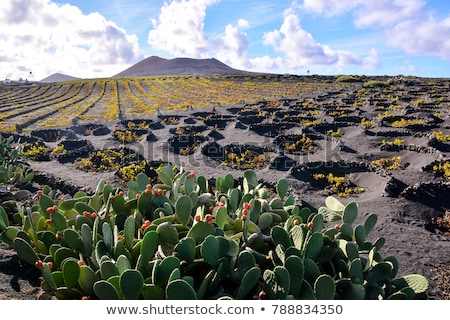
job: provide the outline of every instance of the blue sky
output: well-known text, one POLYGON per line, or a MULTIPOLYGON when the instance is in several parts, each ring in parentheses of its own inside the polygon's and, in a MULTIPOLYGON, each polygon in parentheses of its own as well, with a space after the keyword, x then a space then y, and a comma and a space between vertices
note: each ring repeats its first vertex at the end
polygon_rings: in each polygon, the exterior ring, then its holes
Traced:
POLYGON ((450 1, 424 0, 297 0, 290 1, 272 0, 100 0, 2 0, 0 4, 0 79, 34 78, 38 80, 56 72, 87 78, 112 76, 148 56, 156 55, 166 58, 182 57, 203 58, 215 58, 235 68, 260 72, 306 74, 323 74, 412 75, 424 77, 450 77, 450 1))

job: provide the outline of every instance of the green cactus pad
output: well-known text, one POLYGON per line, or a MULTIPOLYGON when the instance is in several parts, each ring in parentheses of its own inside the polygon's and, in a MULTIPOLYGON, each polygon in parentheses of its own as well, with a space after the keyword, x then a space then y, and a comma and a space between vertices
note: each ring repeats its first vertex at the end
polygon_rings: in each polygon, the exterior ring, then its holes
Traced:
POLYGON ((175 252, 177 252, 179 258, 189 263, 192 263, 195 257, 196 251, 196 244, 194 239, 189 237, 183 239, 178 242, 174 249, 175 252))
POLYGON ((196 293, 197 293, 197 298, 200 300, 204 299, 208 292, 209 288, 213 287, 211 286, 213 278, 217 275, 217 274, 216 270, 212 269, 204 276, 204 277, 196 293))
POLYGON ((277 266, 272 270, 266 269, 263 274, 263 288, 267 295, 268 299, 275 300, 282 300, 286 299, 289 293, 290 285, 290 278, 289 271, 285 267, 281 266, 277 266))
POLYGON ((316 232, 312 234, 312 235, 307 241, 305 245, 305 257, 311 258, 311 259, 315 260, 322 250, 323 246, 323 237, 322 233, 318 232, 316 232))
POLYGON ((159 242, 161 245, 165 254, 170 254, 172 253, 175 246, 178 243, 179 239, 179 234, 176 228, 172 223, 168 222, 163 222, 165 223, 162 223, 157 226, 156 231, 159 235, 159 242))
POLYGON ((248 193, 255 188, 258 184, 258 179, 256 173, 252 170, 246 170, 244 173, 244 180, 243 184, 244 188, 244 193, 248 193))
POLYGON ((152 211, 152 203, 154 198, 152 193, 150 192, 142 192, 139 199, 138 198, 137 205, 138 211, 144 216, 148 217, 151 215, 152 211))
POLYGON ((112 276, 106 281, 113 285, 119 295, 119 299, 124 299, 124 297, 120 287, 120 276, 118 275, 114 275, 116 276, 112 276))
POLYGON ((87 224, 83 224, 81 227, 81 236, 83 245, 83 249, 81 251, 82 254, 86 256, 90 256, 92 252, 93 248, 91 247, 93 246, 92 239, 92 232, 91 227, 87 224))
POLYGON ((70 248, 79 252, 84 252, 84 248, 83 241, 79 233, 76 231, 72 229, 65 229, 63 233, 63 237, 66 243, 68 244, 70 248))
POLYGON ((31 265, 32 265, 36 264, 34 263, 40 259, 29 243, 21 238, 17 237, 13 240, 13 245, 16 252, 20 259, 31 265))
POLYGON ((143 288, 142 289, 142 293, 143 299, 148 300, 164 300, 165 298, 165 293, 163 289, 158 286, 151 284, 144 284, 143 288))
POLYGON ((303 280, 304 274, 304 268, 303 261, 297 256, 290 256, 285 259, 284 267, 285 266, 288 271, 290 275, 291 284, 290 285, 290 292, 292 293, 294 297, 298 297, 300 294, 300 292, 303 280))
POLYGON ((0 232, 1 230, 5 231, 9 225, 9 220, 7 214, 5 210, 1 205, 0 208, 0 232))
POLYGON ((61 267, 62 273, 64 280, 64 282, 68 289, 72 288, 77 284, 80 273, 80 268, 77 260, 72 258, 67 258, 69 259, 64 260, 61 267))
POLYGON ((308 221, 310 216, 311 216, 312 212, 310 208, 306 207, 301 209, 300 209, 298 213, 296 214, 298 215, 302 218, 302 222, 304 222, 308 221))
POLYGON ((193 205, 192 201, 190 197, 186 195, 182 195, 177 201, 175 205, 176 211, 176 215, 180 221, 183 225, 187 225, 190 221, 193 207, 193 205))
POLYGON ((232 225, 233 223, 233 221, 229 215, 228 216, 227 209, 224 207, 218 207, 216 210, 215 214, 216 214, 215 222, 219 228, 224 229, 226 225, 232 225))
POLYGON ((170 164, 166 164, 168 165, 163 166, 161 170, 158 175, 159 178, 161 182, 171 187, 173 184, 174 174, 172 166, 170 164))
POLYGON ((319 206, 318 213, 324 216, 325 221, 329 222, 342 220, 342 215, 341 215, 335 211, 334 211, 327 207, 322 207, 324 206, 320 207, 319 206))
POLYGON ((181 272, 179 268, 175 269, 174 269, 170 275, 168 281, 169 282, 179 279, 181 279, 181 272))
POLYGON ((351 279, 343 278, 345 279, 340 279, 336 281, 336 299, 339 300, 364 300, 366 295, 366 291, 363 285, 353 283, 351 279))
POLYGON ((55 205, 55 203, 52 199, 51 197, 46 194, 42 194, 39 198, 38 202, 39 204, 39 206, 47 220, 50 216, 47 212, 46 210, 51 207, 55 205))
POLYGON ((354 229, 354 238, 356 242, 359 246, 361 246, 365 243, 366 237, 367 234, 365 229, 364 226, 359 224, 354 229))
POLYGON ((315 283, 316 279, 321 275, 321 272, 318 266, 315 262, 315 261, 309 258, 305 258, 303 261, 304 267, 304 280, 308 281, 311 286, 315 283))
POLYGON ((321 274, 316 280, 314 284, 314 291, 315 297, 319 300, 333 300, 336 292, 335 283, 332 277, 326 274, 321 274))
POLYGON ((219 257, 219 244, 217 238, 211 235, 206 237, 201 246, 200 253, 201 251, 201 256, 204 258, 205 262, 212 266, 214 268, 218 267, 217 266, 218 261, 219 257))
POLYGON ((240 191, 236 189, 231 189, 229 193, 230 193, 229 200, 230 206, 232 211, 236 211, 238 207, 239 203, 240 193, 240 191))
POLYGON ((84 224, 86 224, 91 228, 93 228, 93 220, 90 218, 86 217, 82 215, 80 215, 75 218, 75 227, 77 230, 81 230, 81 226, 84 224))
POLYGON ((272 225, 274 219, 272 215, 272 213, 266 212, 265 212, 260 215, 257 223, 259 228, 262 230, 264 230, 268 228, 272 225))
POLYGON ((207 236, 211 235, 215 235, 216 231, 216 228, 211 224, 201 221, 192 226, 188 232, 186 237, 190 237, 194 239, 196 243, 197 244, 201 243, 207 236))
POLYGON ((155 266, 152 277, 153 279, 153 283, 161 287, 166 287, 167 284, 169 280, 170 276, 173 271, 173 270, 181 268, 180 267, 180 261, 177 257, 171 256, 169 256, 161 261, 158 265, 155 266))
POLYGON ((427 278, 422 275, 418 274, 411 274, 392 280, 392 284, 396 287, 400 289, 407 287, 409 287, 414 290, 415 294, 417 295, 421 295, 425 293, 428 289, 429 287, 429 283, 427 279, 427 278))
POLYGON ((93 287, 95 282, 99 280, 100 280, 97 274, 93 271, 91 267, 84 265, 83 264, 80 268, 80 273, 78 279, 78 284, 83 292, 84 292, 89 296, 93 296, 95 293, 93 287))
POLYGON ((385 242, 386 241, 384 237, 378 237, 380 238, 376 239, 373 245, 374 245, 374 248, 379 251, 384 246, 385 242))
MULTIPOLYGON (((84 202, 80 201, 80 199, 74 199, 72 200, 77 200, 74 204, 73 206, 77 212, 81 215, 86 211, 90 213, 96 212, 95 211, 95 209, 91 207, 91 206, 84 202)), ((66 201, 62 203, 64 204, 66 201)))
POLYGON ((353 260, 352 259, 351 264, 349 270, 349 275, 353 283, 359 284, 363 284, 364 277, 363 270, 363 264, 361 258, 357 258, 353 260))
POLYGON ((52 221, 52 225, 54 226, 57 231, 62 231, 67 228, 67 222, 65 216, 58 210, 59 211, 55 211, 50 214, 50 217, 52 221))
POLYGON ((166 299, 169 300, 197 300, 197 296, 196 293, 190 284, 186 281, 182 279, 178 279, 171 282, 167 285, 166 292, 166 299))
POLYGON ((279 197, 283 200, 285 197, 287 193, 289 187, 289 183, 287 179, 280 179, 277 183, 276 187, 276 191, 279 197))
POLYGON ((137 300, 141 297, 142 288, 144 284, 144 279, 141 273, 136 270, 130 269, 123 272, 120 277, 120 288, 122 292, 125 299, 128 300, 137 300))
POLYGON ((302 225, 297 225, 299 226, 294 226, 290 231, 292 239, 292 241, 295 247, 299 250, 303 250, 303 248, 307 231, 306 231, 302 225))
POLYGON ((103 261, 100 266, 100 271, 102 279, 106 280, 113 276, 116 276, 120 274, 118 269, 116 265, 113 261, 107 260, 108 261, 103 261))
POLYGON ((345 240, 340 240, 339 243, 339 247, 350 262, 360 257, 358 249, 355 243, 353 242, 348 242, 345 240))
POLYGON ((54 254, 54 261, 56 265, 56 267, 60 267, 65 259, 70 258, 79 259, 79 255, 72 250, 66 247, 61 247, 56 250, 54 254))
POLYGON ((332 196, 328 196, 325 200, 325 203, 326 207, 336 212, 343 212, 345 207, 345 205, 341 203, 338 199, 332 196))
POLYGON ((138 189, 139 192, 145 190, 147 185, 150 184, 150 181, 148 177, 145 173, 141 172, 136 175, 135 181, 137 185, 138 189))
POLYGON ((370 269, 367 274, 366 279, 367 283, 372 284, 376 284, 384 282, 385 280, 390 278, 390 273, 391 275, 392 268, 391 264, 390 264, 386 262, 379 262, 370 269))
POLYGON ((57 290, 57 286, 56 282, 54 278, 51 270, 47 263, 44 263, 42 268, 41 270, 43 278, 45 282, 51 289, 55 291, 57 290))
POLYGON ((389 257, 384 258, 384 261, 391 264, 392 272, 391 270, 390 278, 393 279, 397 276, 397 274, 399 267, 399 263, 396 257, 392 256, 387 256, 389 257))
POLYGON ((272 239, 273 240, 275 245, 281 244, 284 248, 289 248, 292 244, 290 237, 288 233, 285 229, 280 226, 273 226, 270 231, 272 239))
POLYGON ((127 270, 131 269, 131 263, 129 259, 124 255, 120 255, 117 259, 116 261, 116 265, 120 275, 126 271, 127 270))
POLYGON ((131 250, 133 246, 134 236, 136 228, 136 225, 135 221, 133 217, 130 216, 126 218, 124 226, 124 231, 125 245, 128 250, 131 250))
POLYGON ((407 300, 409 299, 408 294, 400 291, 398 292, 396 292, 388 297, 387 300, 407 300))
POLYGON ((353 228, 351 224, 347 223, 343 223, 340 227, 340 233, 343 239, 350 241, 353 241, 353 228))
POLYGON ((228 190, 234 187, 234 178, 231 174, 227 174, 223 179, 221 185, 220 191, 225 193, 229 191, 228 190))
POLYGON ((0 241, 2 241, 6 243, 11 246, 13 246, 13 242, 17 235, 20 230, 18 227, 13 226, 9 226, 4 232, 0 233, 0 241))
POLYGON ((378 219, 378 216, 375 214, 371 214, 369 215, 368 215, 364 223, 364 227, 366 232, 366 235, 368 235, 376 224, 378 219))
POLYGON ((308 281, 304 280, 303 281, 300 290, 299 295, 296 297, 294 298, 301 300, 315 300, 316 298, 312 287, 308 281))
POLYGON ((242 279, 242 281, 237 291, 235 299, 238 300, 244 300, 256 285, 258 282, 261 275, 261 269, 258 267, 252 267, 245 273, 242 279))
POLYGON ((142 264, 137 267, 139 268, 146 268, 147 264, 151 261, 157 249, 159 242, 159 233, 156 231, 152 230, 150 231, 145 233, 144 237, 143 237, 140 249, 141 261, 139 262, 142 264))
POLYGON ((59 243, 59 242, 56 237, 54 232, 48 231, 39 231, 37 234, 39 240, 40 240, 44 243, 47 248, 50 248, 51 246, 51 245, 59 243))
POLYGON ((64 278, 62 272, 58 270, 54 271, 52 271, 51 274, 53 278, 55 285, 55 287, 57 288, 57 292, 58 291, 63 288, 67 288, 65 286, 64 278))
POLYGON ((100 280, 96 282, 95 282, 93 287, 95 294, 99 299, 104 300, 119 300, 119 294, 117 290, 114 285, 110 283, 105 280, 100 280))
POLYGON ((311 220, 312 224, 313 224, 311 230, 312 233, 317 232, 322 232, 322 231, 324 227, 324 216, 321 214, 315 214, 311 220))
POLYGON ((345 207, 343 213, 343 222, 351 225, 354 222, 358 215, 358 205, 354 202, 349 202, 345 207))

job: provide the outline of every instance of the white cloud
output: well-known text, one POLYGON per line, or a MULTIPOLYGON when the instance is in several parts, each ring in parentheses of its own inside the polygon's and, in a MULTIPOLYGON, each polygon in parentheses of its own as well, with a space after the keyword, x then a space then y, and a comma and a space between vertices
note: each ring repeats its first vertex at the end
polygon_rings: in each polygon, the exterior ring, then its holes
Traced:
POLYGON ((0 58, 0 77, 17 78, 26 76, 31 70, 37 81, 55 72, 61 72, 74 76, 85 77, 112 76, 111 71, 119 72, 131 63, 137 62, 141 57, 137 37, 129 34, 124 30, 98 13, 84 14, 76 7, 71 5, 59 5, 49 0, 2 0, 0 11, 0 56, 8 59, 0 58), (22 74, 23 70, 27 70, 26 75, 22 74))
POLYGON ((215 52, 216 57, 221 61, 235 68, 239 68, 244 69, 249 67, 248 62, 248 48, 249 42, 248 37, 246 33, 239 30, 239 27, 248 27, 248 21, 240 19, 238 23, 238 27, 228 24, 225 29, 225 33, 212 41, 211 45, 215 52))
POLYGON ((355 25, 360 28, 378 26, 386 26, 407 19, 416 14, 426 5, 426 0, 348 0, 344 1, 340 0, 305 0, 298 7, 304 10, 329 17, 341 15, 351 12, 353 12, 355 19, 355 25))
POLYGON ((208 44, 208 38, 204 31, 204 22, 207 7, 219 1, 220 0, 174 0, 169 3, 165 3, 161 9, 158 19, 152 19, 154 29, 150 30, 148 36, 148 44, 155 49, 165 51, 175 56, 181 57, 204 58, 208 56, 209 45, 208 44))
POLYGON ((149 45, 155 49, 167 52, 172 55, 177 57, 206 58, 213 56, 222 62, 227 64, 235 68, 249 68, 248 55, 249 40, 247 35, 243 30, 250 27, 249 22, 245 19, 239 19, 235 25, 229 24, 226 26, 223 33, 211 36, 207 35, 204 30, 204 23, 207 7, 214 4, 220 0, 174 0, 169 3, 165 3, 161 9, 158 19, 152 19, 154 29, 149 31, 148 38, 149 45))
POLYGON ((369 71, 377 69, 381 66, 380 59, 380 54, 376 49, 372 48, 370 51, 368 56, 363 59, 363 69, 369 71))
MULTIPOLYGON (((450 34, 450 15, 443 19, 438 17, 436 13, 426 8, 427 2, 423 0, 353 0, 346 1, 338 0, 303 0, 299 7, 314 13, 326 16, 338 15, 348 13, 352 13, 354 18, 354 24, 356 28, 379 30, 384 34, 385 43, 392 47, 400 49, 407 54, 422 55, 432 55, 450 61, 450 40, 445 35, 450 34)), ((366 59, 366 66, 377 65, 372 62, 379 60, 376 56, 370 55, 366 59)))
POLYGON ((413 65, 409 59, 406 59, 403 66, 398 67, 394 69, 397 73, 402 74, 408 75, 410 74, 414 74, 422 72, 422 70, 420 70, 415 66, 413 65))
POLYGON ((379 26, 384 27, 395 25, 396 23, 410 19, 419 15, 426 4, 426 2, 422 0, 377 0, 375 1, 366 1, 361 7, 356 10, 355 17, 355 25, 360 28, 370 28, 379 26))
POLYGON ((344 0, 346 1, 340 0, 304 0, 302 4, 298 6, 304 10, 306 10, 318 14, 322 14, 326 16, 334 16, 342 14, 352 10, 362 3, 364 3, 364 0, 344 0))
POLYGON ((390 30, 386 32, 388 39, 388 44, 401 49, 408 54, 417 54, 434 55, 450 61, 450 39, 444 35, 450 34, 450 17, 443 20, 439 20, 431 14, 427 17, 422 19, 411 19, 398 24, 390 30))
MULTIPOLYGON (((301 28, 299 18, 293 14, 286 16, 280 29, 265 33, 264 38, 264 44, 273 47, 274 50, 282 54, 284 58, 282 67, 290 69, 295 69, 311 65, 334 65, 338 67, 350 65, 361 65, 364 61, 353 53, 345 50, 333 50, 330 46, 316 42, 311 34, 301 28)), ((275 65, 279 66, 279 58, 278 61, 275 65)), ((264 62, 267 64, 267 60, 264 62)))

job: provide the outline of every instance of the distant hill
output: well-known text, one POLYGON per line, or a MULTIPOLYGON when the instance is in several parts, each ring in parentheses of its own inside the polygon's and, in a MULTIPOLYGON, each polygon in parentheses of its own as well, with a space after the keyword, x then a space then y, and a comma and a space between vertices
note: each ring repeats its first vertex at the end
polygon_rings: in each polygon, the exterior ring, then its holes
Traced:
POLYGON ((59 73, 55 73, 39 81, 42 82, 46 83, 57 82, 74 80, 78 80, 81 78, 78 78, 63 74, 59 73))
POLYGON ((167 59, 155 56, 151 56, 139 62, 115 76, 138 76, 161 75, 218 75, 239 74, 250 73, 248 72, 234 69, 214 58, 206 59, 179 58, 167 59))

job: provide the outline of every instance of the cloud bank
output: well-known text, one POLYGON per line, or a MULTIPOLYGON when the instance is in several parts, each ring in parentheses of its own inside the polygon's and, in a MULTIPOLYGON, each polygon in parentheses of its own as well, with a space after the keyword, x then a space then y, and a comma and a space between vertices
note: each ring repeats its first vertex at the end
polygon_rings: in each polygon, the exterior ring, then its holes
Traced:
POLYGON ((248 58, 250 40, 245 30, 251 27, 247 20, 241 19, 234 24, 228 24, 220 35, 208 36, 204 30, 204 23, 208 7, 217 3, 219 0, 174 0, 164 4, 157 19, 153 20, 153 29, 148 32, 148 43, 153 49, 165 51, 174 56, 181 56, 195 58, 204 58, 213 56, 232 67, 257 71, 275 71, 284 70, 293 71, 313 65, 331 65, 339 68, 347 66, 358 66, 366 70, 370 70, 378 65, 379 54, 372 50, 367 57, 360 57, 350 51, 336 50, 325 44, 318 43, 313 36, 301 27, 299 16, 287 9, 283 22, 279 29, 267 32, 263 36, 262 43, 279 55, 248 58))
POLYGON ((86 77, 111 76, 114 70, 119 71, 143 58, 140 52, 137 36, 129 34, 124 30, 98 13, 85 14, 78 8, 69 4, 59 5, 49 0, 3 0, 0 9, 0 77, 16 79, 20 77, 27 78, 31 72, 41 79, 55 72, 61 72, 76 76, 86 77))
MULTIPOLYGON (((310 68, 338 72, 345 70, 373 71, 381 67, 386 46, 410 55, 431 56, 450 61, 450 41, 445 35, 450 33, 450 15, 444 16, 440 13, 429 10, 425 0, 295 0, 286 5, 285 12, 270 17, 271 28, 262 29, 264 23, 250 14, 246 16, 237 12, 220 26, 212 31, 205 24, 210 10, 222 0, 168 0, 162 4, 158 14, 152 17, 150 30, 147 30, 147 42, 152 50, 175 57, 209 58, 214 57, 234 68, 267 72, 305 72, 310 68), (359 52, 335 48, 333 44, 318 40, 301 22, 306 15, 333 19, 350 18, 356 31, 365 31, 377 36, 377 47, 368 46, 369 38, 359 52), (279 19, 278 25, 272 23, 279 19), (256 45, 259 51, 254 51, 256 45)), ((50 0, 3 0, 0 9, 0 77, 12 78, 29 77, 31 70, 38 80, 56 72, 82 77, 110 77, 144 58, 138 37, 97 12, 85 13, 75 6, 67 4, 58 4, 50 0)), ((412 64, 408 63, 407 70, 413 70, 412 64)), ((268 2, 257 3, 265 8, 268 2)))

